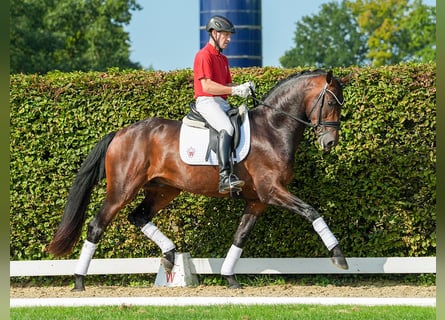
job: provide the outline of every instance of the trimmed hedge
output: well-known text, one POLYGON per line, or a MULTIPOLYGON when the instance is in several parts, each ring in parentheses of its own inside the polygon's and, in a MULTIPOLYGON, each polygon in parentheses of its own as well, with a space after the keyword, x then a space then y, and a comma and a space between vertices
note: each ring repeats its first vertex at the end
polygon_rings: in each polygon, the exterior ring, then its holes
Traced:
MULTIPOLYGON (((405 64, 378 68, 334 68, 336 77, 354 73, 353 81, 345 90, 346 103, 343 108, 339 145, 327 155, 317 148, 313 132, 307 129, 295 161, 295 178, 289 187, 291 191, 321 212, 340 242, 347 256, 434 256, 436 245, 436 177, 435 173, 436 157, 435 131, 436 121, 436 64, 405 64)), ((69 189, 82 162, 90 150, 104 135, 144 118, 156 116, 180 120, 187 112, 189 103, 193 101, 193 71, 154 72, 111 69, 107 72, 67 73, 56 72, 45 75, 12 75, 10 79, 10 221, 11 228, 10 260, 52 259, 44 250, 59 223, 69 189)), ((179 251, 190 252, 193 257, 225 257, 242 214, 243 202, 239 200, 207 198, 183 193, 155 218, 155 222, 177 245, 179 251)), ((328 252, 308 222, 298 215, 271 206, 259 220, 245 246, 244 257, 305 257, 326 256, 328 252)), ((126 216, 142 199, 140 195, 133 203, 122 211, 109 227, 99 245, 95 257, 136 257, 159 256, 160 250, 136 228, 128 223, 126 216)), ((266 68, 232 69, 234 82, 254 80, 259 96, 263 95, 281 79, 302 69, 266 68)), ((105 181, 94 192, 88 212, 88 221, 97 212, 104 196, 105 181)), ((77 258, 81 246, 80 242, 67 258, 77 258)), ((231 103, 238 106, 242 101, 231 96, 231 103)))

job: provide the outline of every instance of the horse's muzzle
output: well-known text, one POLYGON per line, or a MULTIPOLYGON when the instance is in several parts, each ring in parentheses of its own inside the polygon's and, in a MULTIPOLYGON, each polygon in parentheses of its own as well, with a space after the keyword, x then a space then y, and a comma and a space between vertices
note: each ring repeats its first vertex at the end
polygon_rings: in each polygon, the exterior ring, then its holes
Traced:
POLYGON ((320 133, 318 137, 318 142, 323 150, 328 153, 338 142, 338 134, 336 130, 334 131, 325 131, 320 133))

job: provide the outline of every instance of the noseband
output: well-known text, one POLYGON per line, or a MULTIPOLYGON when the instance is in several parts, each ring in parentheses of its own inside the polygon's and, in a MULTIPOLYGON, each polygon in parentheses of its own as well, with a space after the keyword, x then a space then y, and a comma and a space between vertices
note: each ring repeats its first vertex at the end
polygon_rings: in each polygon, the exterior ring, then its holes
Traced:
POLYGON ((332 90, 327 89, 328 85, 327 82, 315 101, 312 107, 308 117, 309 118, 317 106, 318 102, 320 102, 318 122, 315 125, 311 122, 306 121, 291 114, 287 112, 277 109, 272 106, 267 104, 263 101, 255 97, 255 91, 251 90, 252 95, 251 96, 254 101, 254 107, 259 105, 263 105, 276 111, 280 112, 292 119, 312 128, 316 129, 321 126, 324 127, 333 127, 338 130, 340 127, 340 121, 323 121, 322 116, 322 112, 325 96, 327 92, 333 96, 336 101, 340 106, 344 104, 344 98, 341 102, 332 90))

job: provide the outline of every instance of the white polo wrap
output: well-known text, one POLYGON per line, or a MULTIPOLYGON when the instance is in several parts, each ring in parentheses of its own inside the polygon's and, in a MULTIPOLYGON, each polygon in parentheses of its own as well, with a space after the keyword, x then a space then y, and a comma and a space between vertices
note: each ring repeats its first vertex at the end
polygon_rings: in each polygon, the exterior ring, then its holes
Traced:
POLYGON ((322 217, 320 217, 313 221, 313 226, 316 232, 318 233, 325 245, 328 249, 329 251, 333 249, 334 247, 338 245, 338 242, 336 238, 330 230, 329 228, 322 217))
POLYGON ((173 242, 167 237, 151 222, 149 222, 141 229, 144 234, 158 245, 162 252, 163 253, 165 253, 174 249, 175 249, 175 246, 173 242))
POLYGON ((81 253, 75 269, 75 274, 85 276, 87 273, 89 265, 96 249, 97 245, 87 240, 86 239, 81 250, 81 253))
POLYGON ((240 257, 242 253, 243 249, 240 248, 234 245, 233 244, 230 248, 228 253, 223 263, 221 270, 221 275, 233 275, 234 273, 235 266, 240 257))

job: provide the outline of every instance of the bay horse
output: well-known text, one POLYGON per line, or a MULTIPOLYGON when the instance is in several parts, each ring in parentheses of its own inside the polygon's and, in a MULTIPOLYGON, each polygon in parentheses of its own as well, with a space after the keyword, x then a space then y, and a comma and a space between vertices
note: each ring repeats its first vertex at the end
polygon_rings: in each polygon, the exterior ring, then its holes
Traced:
MULTIPOLYGON (((69 193, 62 218, 53 238, 47 249, 53 256, 61 256, 70 253, 78 241, 86 218, 86 212, 94 186, 106 176, 106 196, 101 208, 88 224, 87 233, 75 271, 75 285, 73 291, 85 291, 85 276, 97 245, 107 227, 121 209, 132 201, 140 190, 144 189, 145 199, 127 216, 130 222, 141 229, 144 234, 158 245, 163 253, 161 263, 168 273, 172 270, 175 257, 175 245, 151 221, 158 211, 167 206, 181 191, 213 197, 229 197, 218 192, 218 166, 187 165, 179 157, 179 137, 182 121, 152 117, 132 124, 124 128, 106 135, 90 152, 79 169, 69 193)), ((241 255, 245 243, 258 218, 269 205, 278 206, 301 215, 311 223, 330 253, 333 264, 341 269, 348 269, 348 265, 338 242, 321 215, 311 206, 289 192, 286 187, 293 180, 295 154, 306 127, 313 128, 322 149, 328 151, 337 144, 339 136, 341 106, 344 102, 343 87, 349 80, 348 76, 340 79, 333 76, 332 71, 314 70, 294 74, 276 84, 262 100, 256 99, 257 105, 249 111, 251 130, 251 148, 246 158, 234 166, 239 178, 246 182, 238 196, 245 201, 244 212, 221 270, 221 274, 228 282, 229 288, 241 288, 234 275, 234 268, 241 255)))

